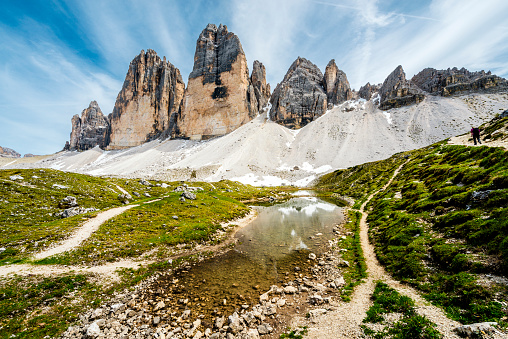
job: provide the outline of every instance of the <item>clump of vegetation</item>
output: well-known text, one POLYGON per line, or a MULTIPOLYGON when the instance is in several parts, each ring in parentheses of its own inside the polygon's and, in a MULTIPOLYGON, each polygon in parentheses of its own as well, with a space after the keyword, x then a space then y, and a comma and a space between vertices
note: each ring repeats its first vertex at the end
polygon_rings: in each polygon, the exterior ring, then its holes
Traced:
POLYGON ((345 301, 350 301, 350 296, 354 289, 354 287, 361 283, 367 276, 367 269, 360 240, 360 227, 359 225, 361 217, 361 212, 350 210, 348 212, 348 221, 345 225, 346 230, 353 233, 353 237, 346 237, 346 239, 341 240, 340 247, 348 250, 342 253, 342 258, 350 263, 349 267, 342 268, 343 275, 346 282, 346 284, 342 291, 341 297, 345 301))
POLYGON ((11 338, 13 333, 18 338, 42 338, 46 336, 54 337, 60 334, 73 322, 77 320, 82 308, 91 305, 98 305, 101 297, 97 295, 98 286, 90 282, 88 277, 83 275, 69 275, 58 277, 47 278, 31 277, 16 277, 0 281, 0 338, 11 338), (74 299, 75 303, 61 302, 71 295, 74 299))
POLYGON ((435 328, 435 324, 423 316, 416 314, 414 302, 409 297, 400 295, 397 291, 391 288, 383 282, 377 282, 372 298, 373 304, 367 312, 367 317, 362 321, 365 323, 380 323, 385 325, 382 330, 376 331, 366 325, 362 325, 365 334, 377 339, 387 338, 410 339, 438 339, 443 337, 435 328), (385 314, 396 313, 401 315, 400 319, 392 323, 385 322, 385 314))
POLYGON ((396 155, 389 159, 330 173, 321 182, 321 188, 362 200, 378 189, 392 174, 397 165, 409 160, 389 187, 375 195, 368 205, 369 236, 375 247, 379 261, 397 278, 419 288, 427 299, 444 308, 453 319, 466 323, 485 321, 501 321, 508 311, 498 300, 506 299, 508 292, 507 287, 492 281, 477 283, 479 274, 504 275, 508 272, 508 153, 503 148, 453 146, 441 142, 422 149, 396 155))
POLYGON ((286 332, 281 334, 279 338, 282 339, 302 339, 304 335, 306 335, 308 331, 306 326, 296 329, 292 330, 289 327, 286 332))

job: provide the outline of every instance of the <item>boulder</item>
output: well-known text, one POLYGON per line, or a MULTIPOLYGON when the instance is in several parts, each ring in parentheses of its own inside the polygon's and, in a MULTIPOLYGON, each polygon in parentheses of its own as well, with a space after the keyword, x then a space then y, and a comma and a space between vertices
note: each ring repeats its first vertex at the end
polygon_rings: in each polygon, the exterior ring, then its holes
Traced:
POLYGON ((485 322, 481 323, 477 323, 460 326, 454 329, 458 334, 464 337, 473 338, 478 337, 483 338, 485 334, 491 333, 496 331, 494 327, 492 327, 498 324, 495 322, 485 322))
POLYGON ((61 212, 54 214, 57 216, 59 216, 63 218, 71 217, 79 214, 83 214, 93 212, 98 210, 95 208, 86 208, 75 206, 77 207, 74 207, 68 208, 61 212))
POLYGON ((104 149, 107 145, 109 141, 110 129, 109 119, 102 112, 97 102, 95 101, 91 101, 88 107, 81 112, 81 117, 76 114, 71 118, 72 130, 70 136, 70 141, 65 145, 64 149, 74 151, 72 150, 84 151, 98 146, 104 149))
MULTIPOLYGON (((248 122, 257 115, 259 106, 257 100, 254 87, 249 76, 249 72, 245 55, 239 39, 234 33, 228 31, 227 26, 221 25, 208 24, 206 28, 202 31, 197 41, 193 70, 190 75, 178 126, 182 137, 197 140, 206 139, 226 134, 248 122)), ((256 74, 255 78, 262 82, 256 74)))
POLYGON ((68 208, 78 206, 76 198, 72 196, 68 196, 64 198, 59 202, 59 207, 62 208, 68 208))
POLYGON ((270 119, 282 125, 292 129, 298 129, 306 125, 325 113, 327 108, 327 96, 323 88, 323 75, 317 66, 306 59, 298 57, 293 63, 286 74, 282 82, 277 85, 271 97, 270 101, 272 105, 270 112, 270 119))
POLYGON ((380 98, 380 103, 379 108, 383 110, 405 106, 421 102, 425 97, 422 90, 416 86, 411 84, 406 78, 403 68, 399 65, 386 79, 379 90, 380 98))
POLYGON ((354 93, 351 89, 346 74, 341 70, 337 66, 333 58, 326 67, 323 81, 324 89, 326 92, 328 105, 330 106, 340 104, 346 101, 354 98, 354 93))
POLYGON ((176 121, 179 113, 185 88, 179 69, 174 66, 164 58, 160 58, 155 51, 148 49, 146 53, 142 50, 131 62, 122 88, 117 97, 113 111, 110 117, 111 132, 110 139, 107 149, 119 149, 136 146, 159 137, 175 136, 177 131, 176 121))

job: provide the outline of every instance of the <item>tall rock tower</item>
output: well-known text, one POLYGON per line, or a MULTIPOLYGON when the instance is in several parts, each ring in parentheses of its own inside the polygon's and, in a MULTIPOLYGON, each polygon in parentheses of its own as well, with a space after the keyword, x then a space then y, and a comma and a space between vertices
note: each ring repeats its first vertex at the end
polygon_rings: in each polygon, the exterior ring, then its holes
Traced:
POLYGON ((99 146, 104 149, 107 146, 109 139, 110 126, 108 118, 104 116, 97 102, 95 101, 91 101, 88 108, 82 110, 81 117, 77 114, 72 117, 72 130, 70 136, 70 142, 67 143, 64 149, 69 150, 75 150, 84 151, 99 146))
POLYGON ((256 116, 259 109, 255 90, 249 75, 246 58, 239 39, 236 35, 228 31, 227 26, 208 24, 206 28, 202 31, 197 41, 193 70, 189 76, 188 86, 185 94, 182 112, 178 124, 181 136, 195 140, 205 139, 226 134, 246 123, 256 116))
POLYGON ((139 145, 160 136, 176 135, 176 122, 180 109, 185 87, 179 70, 165 59, 161 59, 154 50, 148 49, 146 53, 142 50, 140 54, 134 58, 130 64, 122 89, 118 95, 110 120, 111 127, 110 142, 107 149, 120 149, 139 145))
POLYGON ((271 97, 270 101, 272 105, 270 112, 270 119, 291 129, 299 129, 325 113, 327 108, 327 95, 323 87, 323 75, 317 66, 305 58, 298 57, 290 67, 282 82, 277 85, 271 97))

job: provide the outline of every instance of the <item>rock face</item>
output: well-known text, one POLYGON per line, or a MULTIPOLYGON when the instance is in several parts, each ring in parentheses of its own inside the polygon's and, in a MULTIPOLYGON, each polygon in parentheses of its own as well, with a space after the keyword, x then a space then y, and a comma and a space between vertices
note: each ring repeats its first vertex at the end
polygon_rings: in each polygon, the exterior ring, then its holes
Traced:
POLYGON ((379 91, 380 97, 380 109, 385 110, 413 104, 421 102, 425 97, 422 91, 417 87, 413 85, 407 80, 404 72, 402 66, 399 65, 385 80, 379 91))
POLYGON ((257 60, 255 60, 253 64, 253 70, 251 76, 251 82, 254 88, 254 91, 258 105, 258 111, 261 111, 263 107, 267 104, 270 98, 271 93, 270 89, 270 85, 266 83, 266 72, 265 67, 262 63, 257 60))
POLYGON ((358 93, 359 97, 364 99, 369 101, 374 93, 379 91, 380 86, 376 85, 372 85, 368 82, 367 84, 361 87, 358 93))
POLYGON ((118 149, 135 146, 154 139, 160 136, 170 136, 176 134, 176 122, 180 109, 185 87, 179 70, 165 59, 161 59, 153 50, 149 49, 146 53, 143 51, 131 61, 122 89, 118 95, 110 120, 111 132, 108 149, 118 149))
POLYGON ((323 88, 323 75, 317 66, 305 59, 298 57, 291 66, 285 76, 282 82, 278 84, 274 91, 270 100, 272 107, 270 111, 270 119, 280 124, 293 129, 299 129, 325 113, 327 108, 327 96, 323 88))
POLYGON ((327 96, 328 105, 330 106, 339 104, 354 98, 354 94, 350 87, 346 74, 336 66, 334 58, 328 64, 325 70, 324 79, 323 83, 327 96))
POLYGON ((82 110, 81 117, 77 114, 72 117, 72 131, 70 135, 70 142, 66 144, 65 149, 70 150, 76 150, 83 151, 93 148, 97 145, 104 149, 107 145, 109 140, 110 126, 108 118, 104 116, 97 102, 96 101, 92 101, 87 109, 82 110))
POLYGON ((195 140, 205 139, 226 134, 234 130, 249 121, 257 115, 259 107, 255 89, 250 78, 245 55, 239 39, 236 35, 228 31, 227 26, 209 24, 202 32, 197 41, 193 70, 190 74, 179 126, 181 136, 195 140))
POLYGON ((508 89, 508 84, 507 80, 485 71, 471 72, 464 68, 459 69, 455 68, 444 70, 438 70, 431 68, 426 68, 414 76, 410 81, 423 90, 434 95, 448 96, 461 93, 462 92, 488 90, 496 91, 497 90, 504 90, 508 89))
POLYGON ((22 155, 12 149, 0 146, 0 156, 16 158, 22 157, 20 156, 22 155))

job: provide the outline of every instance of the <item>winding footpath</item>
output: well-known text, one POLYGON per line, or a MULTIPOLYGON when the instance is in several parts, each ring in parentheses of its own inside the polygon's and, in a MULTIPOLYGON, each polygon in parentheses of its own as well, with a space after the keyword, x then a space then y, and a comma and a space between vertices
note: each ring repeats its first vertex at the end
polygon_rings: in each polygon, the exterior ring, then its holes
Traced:
MULTIPOLYGON (((105 278, 116 280, 119 278, 115 271, 124 268, 137 268, 151 264, 155 260, 139 260, 125 259, 114 262, 96 266, 54 265, 44 265, 16 264, 0 266, 0 277, 15 274, 23 276, 30 275, 40 275, 49 276, 60 275, 70 273, 93 273, 102 275, 105 278)), ((100 213, 95 217, 87 221, 81 226, 67 239, 55 246, 34 255, 34 260, 39 260, 69 251, 79 247, 81 243, 90 237, 102 224, 132 208, 139 206, 139 204, 134 204, 110 209, 100 213)), ((172 256, 171 259, 176 259, 182 256, 195 254, 204 251, 217 251, 232 242, 235 232, 233 232, 227 241, 217 245, 203 246, 199 246, 192 250, 172 256)), ((234 224, 238 226, 236 230, 245 226, 258 216, 253 209, 251 212, 244 217, 239 219, 231 220, 222 224, 224 226, 234 224)), ((147 204, 162 200, 161 198, 142 203, 147 204)), ((149 257, 149 253, 145 253, 139 257, 149 257)), ((126 192, 117 186, 122 192, 126 192)))
MULTIPOLYGON (((391 278, 377 260, 373 245, 369 242, 366 206, 374 196, 388 187, 407 161, 396 169, 390 179, 384 187, 370 195, 362 205, 359 211, 362 215, 360 222, 360 239, 367 267, 368 278, 361 284, 356 287, 349 303, 338 301, 331 304, 333 310, 312 320, 310 324, 305 319, 303 321, 308 328, 308 338, 324 339, 337 338, 365 338, 363 331, 360 327, 368 309, 372 304, 370 298, 373 293, 376 282, 382 280, 401 294, 408 296, 415 302, 418 313, 425 316, 437 325, 437 329, 442 333, 445 339, 455 339, 461 338, 452 331, 461 324, 448 318, 440 308, 433 306, 421 297, 416 290, 391 278)), ((302 319, 298 319, 294 325, 301 325, 302 319)))

